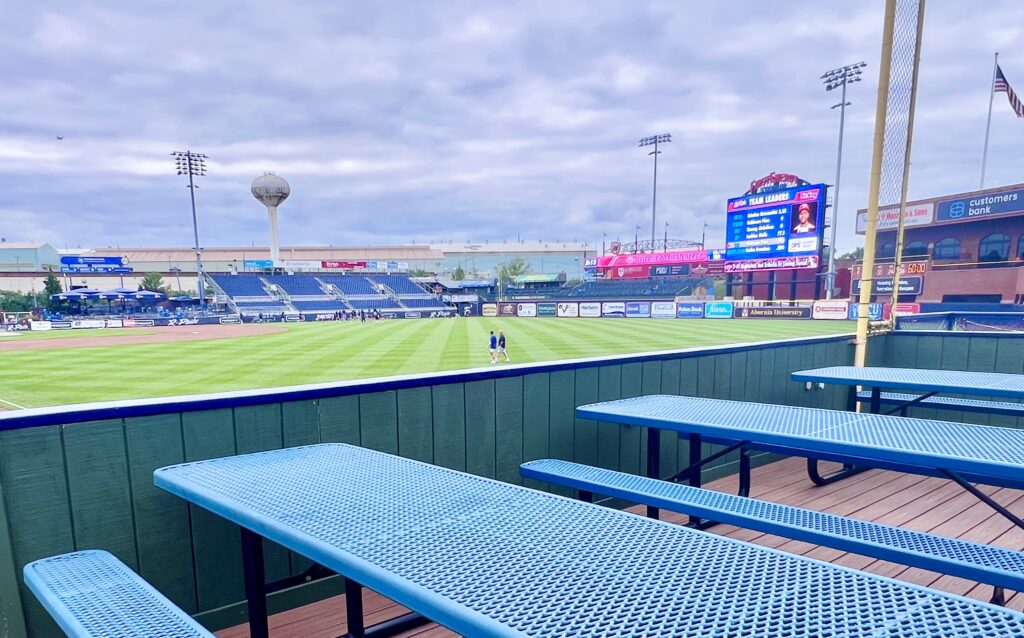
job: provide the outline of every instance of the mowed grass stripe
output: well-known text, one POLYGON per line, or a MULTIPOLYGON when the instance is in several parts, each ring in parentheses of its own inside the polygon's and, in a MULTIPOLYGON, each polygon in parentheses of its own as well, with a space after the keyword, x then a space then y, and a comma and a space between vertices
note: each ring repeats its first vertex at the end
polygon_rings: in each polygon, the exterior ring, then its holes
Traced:
POLYGON ((226 339, 152 344, 113 344, 94 347, 5 352, 0 370, 0 399, 28 407, 283 386, 399 374, 490 366, 487 351, 489 330, 505 330, 509 340, 509 354, 514 363, 641 352, 811 335, 848 333, 852 323, 781 320, 711 320, 547 318, 462 318, 374 322, 334 322, 289 325, 286 332, 226 339))

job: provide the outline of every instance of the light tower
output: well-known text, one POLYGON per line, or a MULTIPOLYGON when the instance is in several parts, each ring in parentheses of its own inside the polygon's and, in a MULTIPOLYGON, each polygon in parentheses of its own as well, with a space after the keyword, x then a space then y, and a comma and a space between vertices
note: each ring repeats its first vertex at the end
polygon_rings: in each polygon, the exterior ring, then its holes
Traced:
POLYGON ((266 172, 252 181, 251 190, 253 196, 267 207, 268 218, 271 236, 270 250, 272 263, 276 268, 280 261, 280 253, 278 239, 277 216, 277 207, 290 196, 290 187, 287 181, 272 172, 266 172))

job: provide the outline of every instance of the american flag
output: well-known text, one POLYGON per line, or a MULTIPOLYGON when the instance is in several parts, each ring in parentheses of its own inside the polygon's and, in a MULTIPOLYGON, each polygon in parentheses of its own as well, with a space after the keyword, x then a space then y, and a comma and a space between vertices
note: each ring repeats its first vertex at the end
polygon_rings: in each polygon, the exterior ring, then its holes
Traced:
POLYGON ((1024 117, 1024 104, 1011 87, 1005 77, 1000 67, 996 65, 996 75, 993 87, 993 92, 1003 92, 1007 93, 1009 102, 1012 108, 1018 117, 1024 117))

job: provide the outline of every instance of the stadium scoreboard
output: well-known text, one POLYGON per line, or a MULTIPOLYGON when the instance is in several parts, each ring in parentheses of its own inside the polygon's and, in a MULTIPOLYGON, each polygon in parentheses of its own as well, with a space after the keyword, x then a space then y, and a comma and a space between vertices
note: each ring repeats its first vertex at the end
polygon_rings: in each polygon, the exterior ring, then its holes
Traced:
POLYGON ((826 185, 820 184, 795 187, 774 192, 754 194, 728 199, 725 258, 730 261, 784 259, 794 257, 818 256, 822 247, 826 185))

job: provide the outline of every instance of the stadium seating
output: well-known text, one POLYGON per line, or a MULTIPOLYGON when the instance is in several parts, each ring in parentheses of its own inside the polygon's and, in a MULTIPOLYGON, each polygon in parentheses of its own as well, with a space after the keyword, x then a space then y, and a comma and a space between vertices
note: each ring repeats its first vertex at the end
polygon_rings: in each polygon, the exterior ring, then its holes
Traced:
POLYGON ((334 286, 345 295, 379 295, 380 293, 367 278, 353 275, 322 275, 318 278, 323 282, 334 286))
POLYGON ((339 299, 332 299, 328 300, 296 300, 291 302, 295 309, 301 312, 315 312, 347 310, 352 308, 347 303, 339 299))
POLYGON ((565 292, 562 296, 575 297, 635 297, 654 296, 669 297, 679 294, 691 294, 695 287, 707 283, 705 278, 688 277, 690 278, 655 278, 632 280, 599 280, 583 283, 565 292))
POLYGON ((439 300, 433 298, 429 299, 417 298, 400 298, 400 302, 404 307, 409 308, 423 309, 428 308, 443 308, 447 310, 448 306, 439 300))
POLYGON ((429 294, 422 288, 410 280, 407 275, 388 275, 371 275, 367 278, 377 283, 385 285, 398 296, 409 295, 424 295, 429 294))
POLYGON ((360 310, 371 310, 375 309, 388 310, 402 310, 398 302, 393 299, 385 297, 377 299, 369 299, 349 300, 348 303, 353 309, 360 310))
POLYGON ((274 284, 290 296, 315 296, 324 297, 328 296, 321 286, 319 281, 312 276, 296 274, 297 275, 264 275, 263 279, 269 283, 274 284))
POLYGON ((242 297, 271 297, 271 295, 266 289, 262 280, 256 274, 240 274, 236 275, 222 274, 212 274, 211 277, 216 284, 229 296, 233 298, 242 297))

